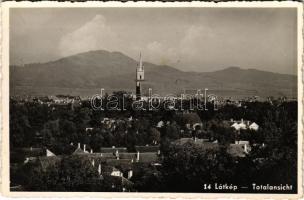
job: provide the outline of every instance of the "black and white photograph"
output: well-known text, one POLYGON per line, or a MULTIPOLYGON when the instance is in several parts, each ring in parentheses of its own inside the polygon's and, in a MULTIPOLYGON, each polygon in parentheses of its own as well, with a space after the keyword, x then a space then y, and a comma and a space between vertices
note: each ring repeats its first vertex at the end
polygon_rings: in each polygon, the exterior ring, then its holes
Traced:
POLYGON ((302 192, 301 152, 302 148, 302 102, 301 39, 302 7, 301 3, 279 4, 237 4, 191 4, 173 3, 164 6, 160 3, 139 3, 91 6, 87 3, 64 6, 57 2, 54 6, 38 6, 32 2, 26 6, 16 3, 6 8, 6 45, 2 49, 7 60, 3 66, 3 83, 4 113, 3 151, 2 156, 7 158, 7 184, 9 193, 54 192, 137 193, 196 194, 235 194, 296 195, 302 192))

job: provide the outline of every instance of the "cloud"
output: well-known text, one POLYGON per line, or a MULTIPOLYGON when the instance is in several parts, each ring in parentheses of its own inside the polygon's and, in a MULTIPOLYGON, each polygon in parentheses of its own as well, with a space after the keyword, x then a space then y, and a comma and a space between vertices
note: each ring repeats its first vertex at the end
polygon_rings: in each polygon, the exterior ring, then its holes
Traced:
POLYGON ((145 55, 146 53, 145 59, 151 62, 158 63, 156 64, 169 65, 178 62, 178 52, 176 51, 177 49, 173 47, 163 45, 163 44, 157 41, 153 41, 153 42, 147 44, 146 46, 146 50, 145 55))
POLYGON ((105 17, 101 15, 96 15, 94 18, 72 32, 63 36, 60 41, 59 46, 59 51, 62 56, 66 56, 88 51, 93 50, 104 49, 111 50, 114 45, 118 43, 118 39, 116 33, 112 30, 110 26, 107 25, 105 17))
POLYGON ((149 39, 145 40, 145 38, 139 40, 137 34, 142 34, 135 29, 128 32, 128 34, 133 36, 128 38, 122 37, 117 29, 112 28, 103 15, 96 15, 96 16, 75 30, 61 37, 59 45, 59 52, 62 57, 84 52, 101 49, 111 51, 119 51, 136 59, 138 58, 139 52, 142 52, 144 60, 153 63, 163 65, 170 65, 178 67, 189 67, 187 68, 195 67, 196 63, 200 63, 202 53, 207 53, 210 47, 206 46, 207 41, 213 40, 213 31, 211 28, 203 26, 189 26, 185 29, 183 34, 175 38, 169 42, 156 37, 151 42, 149 39), (192 66, 188 66, 190 62, 192 66))
POLYGON ((179 65, 182 67, 192 67, 188 65, 190 64, 195 65, 195 63, 201 63, 202 53, 207 54, 210 49, 210 41, 214 41, 214 36, 213 31, 211 28, 203 26, 189 26, 184 32, 184 33, 180 38, 176 38, 176 41, 169 44, 165 42, 154 41, 147 44, 145 48, 145 59, 151 62, 158 64, 171 65, 175 65, 173 66, 179 65))
POLYGON ((181 40, 180 45, 181 53, 186 57, 191 59, 199 59, 202 57, 198 54, 202 55, 202 53, 208 53, 209 50, 210 52, 210 43, 214 42, 215 35, 214 31, 210 28, 206 26, 190 26, 185 32, 184 36, 181 40))

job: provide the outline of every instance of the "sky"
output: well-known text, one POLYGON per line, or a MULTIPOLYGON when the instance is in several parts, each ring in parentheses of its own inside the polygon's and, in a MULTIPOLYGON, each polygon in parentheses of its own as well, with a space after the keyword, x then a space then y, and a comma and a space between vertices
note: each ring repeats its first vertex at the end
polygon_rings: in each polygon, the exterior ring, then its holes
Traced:
POLYGON ((10 12, 10 65, 21 65, 31 63, 41 63, 51 61, 74 54, 95 50, 119 51, 137 60, 141 51, 144 61, 165 65, 169 65, 184 71, 195 71, 200 72, 220 70, 231 66, 235 66, 246 69, 250 68, 287 74, 296 74, 297 64, 297 14, 295 8, 38 8, 13 8, 10 12))

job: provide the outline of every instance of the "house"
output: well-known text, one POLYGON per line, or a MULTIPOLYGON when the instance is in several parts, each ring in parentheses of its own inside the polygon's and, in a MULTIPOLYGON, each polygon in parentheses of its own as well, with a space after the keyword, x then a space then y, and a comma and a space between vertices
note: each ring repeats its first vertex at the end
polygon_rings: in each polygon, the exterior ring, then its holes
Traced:
POLYGON ((236 122, 235 122, 230 126, 233 128, 238 131, 239 129, 240 131, 240 127, 238 123, 236 122))
POLYGON ((93 127, 87 127, 86 129, 85 127, 85 132, 92 131, 93 129, 93 127))
POLYGON ((80 144, 81 143, 78 143, 78 147, 77 148, 73 153, 73 155, 82 154, 84 154, 89 153, 86 148, 86 144, 83 145, 83 149, 81 149, 80 144))
POLYGON ((259 125, 254 122, 249 126, 250 131, 251 130, 253 130, 257 131, 259 129, 259 125))
POLYGON ((113 146, 111 147, 104 147, 100 148, 100 153, 116 153, 117 151, 120 152, 127 152, 127 148, 125 147, 117 147, 113 146))
POLYGON ((156 126, 158 128, 162 128, 164 126, 164 122, 163 121, 159 121, 156 126))
MULTIPOLYGON (((212 149, 217 150, 220 148, 220 144, 217 142, 208 142, 204 140, 198 140, 200 139, 195 140, 192 138, 182 138, 172 142, 178 145, 183 145, 187 143, 192 143, 203 150, 208 150, 212 149)), ((228 153, 233 157, 237 157, 242 158, 240 157, 245 157, 246 155, 250 150, 249 142, 247 141, 240 141, 240 143, 232 144, 230 144, 227 148, 227 153, 228 153)))
POLYGON ((55 154, 50 151, 51 150, 46 149, 46 156, 48 157, 53 156, 57 156, 55 154))
POLYGON ((132 160, 128 159, 120 159, 118 160, 114 159, 107 159, 105 165, 108 167, 112 167, 119 170, 120 171, 112 171, 111 174, 113 176, 119 176, 124 177, 130 179, 133 175, 133 164, 132 160))
POLYGON ((153 164, 151 163, 157 163, 159 160, 158 153, 156 152, 147 152, 143 153, 137 152, 136 162, 147 163, 153 164))
POLYGON ((111 176, 115 176, 122 177, 123 175, 123 173, 119 170, 116 168, 112 166, 103 165, 99 164, 98 167, 98 171, 100 175, 102 174, 106 174, 111 176))
POLYGON ((231 125, 229 126, 233 128, 237 131, 250 129, 251 130, 257 131, 259 128, 258 124, 257 124, 254 122, 250 122, 249 120, 245 120, 241 119, 242 120, 238 121, 232 119, 229 121, 225 121, 222 123, 227 123, 231 125))

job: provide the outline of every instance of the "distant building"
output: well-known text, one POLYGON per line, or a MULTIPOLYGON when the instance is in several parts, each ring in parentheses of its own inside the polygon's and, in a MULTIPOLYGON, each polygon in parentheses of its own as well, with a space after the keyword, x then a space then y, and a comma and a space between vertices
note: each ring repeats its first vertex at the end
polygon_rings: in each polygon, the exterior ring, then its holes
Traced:
POLYGON ((228 124, 230 123, 232 125, 229 125, 237 131, 250 129, 251 130, 257 131, 259 129, 259 125, 258 124, 254 122, 250 122, 249 120, 245 120, 241 119, 242 120, 238 121, 231 119, 229 123, 228 124))
POLYGON ((83 145, 83 149, 81 149, 80 143, 78 143, 78 147, 77 148, 73 153, 73 155, 82 154, 84 154, 89 153, 86 148, 86 144, 83 145))
POLYGON ((259 125, 254 122, 249 126, 249 129, 257 131, 259 129, 259 125))
MULTIPOLYGON (((220 144, 217 141, 213 142, 209 142, 205 140, 201 139, 185 138, 181 138, 177 140, 172 143, 179 145, 183 145, 187 143, 192 143, 203 150, 208 150, 212 149, 217 150, 220 148, 220 144)), ((246 155, 250 150, 249 142, 247 141, 239 141, 239 142, 234 144, 230 144, 227 148, 227 153, 229 153, 232 157, 236 157, 241 158, 246 156, 246 155)))

